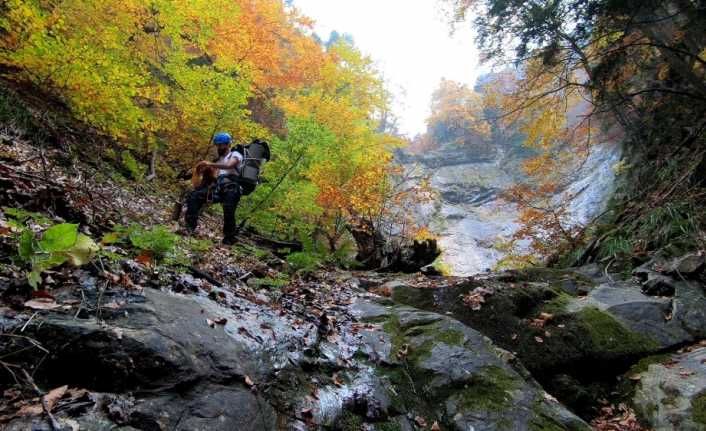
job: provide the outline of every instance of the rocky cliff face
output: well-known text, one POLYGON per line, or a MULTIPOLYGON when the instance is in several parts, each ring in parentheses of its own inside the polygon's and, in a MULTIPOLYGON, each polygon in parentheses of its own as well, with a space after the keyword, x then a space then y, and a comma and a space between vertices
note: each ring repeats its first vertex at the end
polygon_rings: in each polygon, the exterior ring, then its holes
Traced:
MULTIPOLYGON (((430 176, 432 186, 438 193, 437 201, 418 210, 419 221, 430 225, 432 231, 438 234, 443 252, 442 258, 455 275, 473 275, 493 268, 506 254, 497 247, 499 242, 510 237, 520 227, 516 222, 518 214, 515 207, 499 198, 500 194, 522 178, 519 156, 502 151, 481 153, 473 149, 447 143, 434 150, 414 155, 402 152, 398 154, 398 161, 419 177, 430 176)), ((576 195, 569 203, 572 220, 578 224, 583 224, 602 211, 613 190, 615 177, 612 167, 620 160, 621 152, 619 146, 611 144, 595 145, 587 158, 578 166, 569 186, 557 198, 576 195)))

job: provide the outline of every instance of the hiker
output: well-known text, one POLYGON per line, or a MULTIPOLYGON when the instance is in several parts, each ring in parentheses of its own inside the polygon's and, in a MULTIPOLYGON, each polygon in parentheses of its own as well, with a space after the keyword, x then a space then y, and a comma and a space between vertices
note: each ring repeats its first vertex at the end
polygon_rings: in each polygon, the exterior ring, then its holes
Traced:
POLYGON ((232 139, 228 133, 217 133, 213 139, 213 144, 217 146, 218 158, 216 162, 202 162, 200 166, 217 170, 215 185, 203 183, 187 197, 187 207, 185 219, 187 229, 190 233, 194 233, 197 227, 199 214, 202 206, 208 202, 222 203, 224 220, 223 225, 223 244, 231 245, 235 243, 236 228, 235 213, 242 194, 242 188, 239 182, 240 171, 242 168, 243 154, 236 149, 231 149, 232 139))

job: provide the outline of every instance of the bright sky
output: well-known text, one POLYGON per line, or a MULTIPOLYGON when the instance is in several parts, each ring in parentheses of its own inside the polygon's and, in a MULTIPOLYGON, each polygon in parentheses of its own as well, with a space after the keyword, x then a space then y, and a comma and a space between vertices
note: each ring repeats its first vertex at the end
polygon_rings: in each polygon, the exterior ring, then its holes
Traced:
POLYGON ((315 32, 325 41, 332 30, 352 35, 357 46, 375 60, 397 98, 394 108, 395 113, 400 119, 400 131, 411 136, 425 131, 425 121, 429 114, 431 95, 442 78, 473 84, 479 74, 478 57, 469 26, 461 26, 452 38, 449 34, 449 27, 438 8, 437 0, 295 0, 293 4, 306 15, 316 20, 315 32))

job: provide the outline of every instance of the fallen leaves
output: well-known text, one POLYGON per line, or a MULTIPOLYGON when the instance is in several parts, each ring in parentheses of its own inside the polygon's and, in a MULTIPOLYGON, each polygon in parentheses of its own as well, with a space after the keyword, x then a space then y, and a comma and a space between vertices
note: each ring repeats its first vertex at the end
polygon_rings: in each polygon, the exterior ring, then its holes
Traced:
POLYGON ((369 291, 374 294, 384 297, 388 297, 388 298, 392 296, 392 288, 388 286, 382 286, 378 287, 372 288, 369 291))
POLYGON ((46 411, 51 412, 59 408, 63 409, 70 405, 83 404, 92 402, 89 396, 89 392, 85 389, 69 388, 68 384, 51 390, 43 396, 28 399, 22 398, 22 393, 16 390, 10 389, 3 392, 4 401, 6 404, 6 409, 0 408, 0 412, 12 411, 13 413, 4 415, 0 415, 0 423, 5 423, 17 418, 39 416, 45 414, 45 405, 46 411))
POLYGON ((62 305, 57 303, 54 299, 46 298, 37 298, 28 301, 24 303, 24 306, 35 310, 55 310, 63 307, 62 305))
POLYGON ((529 323, 528 323, 530 327, 537 329, 541 329, 545 327, 545 325, 549 322, 554 318, 554 314, 545 313, 541 313, 538 318, 534 319, 530 319, 529 323))
POLYGON ((47 393, 43 398, 48 410, 52 411, 54 407, 58 400, 65 395, 69 386, 65 385, 58 388, 56 388, 47 393))
POLYGON ((152 262, 152 259, 150 255, 146 254, 141 254, 136 257, 135 256, 135 261, 141 264, 146 266, 150 266, 152 262))
POLYGON ((622 403, 617 406, 611 405, 601 408, 600 412, 600 416, 595 419, 591 422, 592 427, 597 431, 645 431, 637 419, 634 411, 625 404, 622 403))
POLYGON ((474 311, 478 311, 482 308, 482 304, 484 304, 486 296, 494 294, 495 292, 493 288, 482 287, 478 287, 472 291, 462 296, 463 303, 474 311))
POLYGON ((334 373, 332 377, 332 382, 338 387, 342 387, 344 384, 338 373, 334 373))
POLYGON ((415 422, 418 426, 422 428, 426 428, 427 427, 427 423, 425 419, 424 418, 420 416, 416 416, 415 418, 415 422))
POLYGON ((397 358, 401 360, 405 360, 407 357, 409 353, 409 346, 408 344, 404 344, 398 351, 396 354, 397 358))

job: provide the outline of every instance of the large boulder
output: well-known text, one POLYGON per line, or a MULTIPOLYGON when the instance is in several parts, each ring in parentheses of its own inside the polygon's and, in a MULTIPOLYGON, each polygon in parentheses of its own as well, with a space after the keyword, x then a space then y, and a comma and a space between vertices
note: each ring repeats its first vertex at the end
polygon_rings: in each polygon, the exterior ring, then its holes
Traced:
POLYGON ((563 407, 539 387, 511 353, 495 347, 491 341, 478 332, 453 319, 434 313, 421 311, 410 307, 386 305, 360 301, 351 308, 354 316, 363 321, 373 322, 382 327, 382 333, 374 332, 363 336, 360 351, 385 379, 388 396, 391 401, 389 409, 396 414, 406 414, 422 418, 428 423, 439 422, 443 429, 468 430, 535 429, 566 429, 577 430, 590 429, 584 422, 563 407))
MULTIPOLYGON (((277 414, 271 404, 260 395, 252 391, 248 384, 268 381, 279 371, 299 362, 307 347, 316 341, 316 329, 309 325, 299 325, 273 311, 233 297, 233 308, 222 306, 206 297, 186 296, 147 289, 143 301, 133 302, 112 313, 106 309, 105 320, 75 319, 73 315, 54 313, 45 318, 35 318, 25 331, 26 336, 36 340, 50 353, 37 370, 35 377, 45 387, 52 388, 67 385, 101 393, 136 394, 135 398, 127 401, 118 423, 139 429, 228 430, 258 431, 275 428, 277 414)), ((80 420, 92 423, 97 422, 89 417, 80 420)))
POLYGON ((633 377, 639 381, 634 395, 633 402, 641 418, 655 431, 681 430, 686 431, 701 431, 706 430, 706 366, 706 348, 702 347, 690 352, 671 356, 660 362, 654 363, 648 366, 647 370, 633 377))

